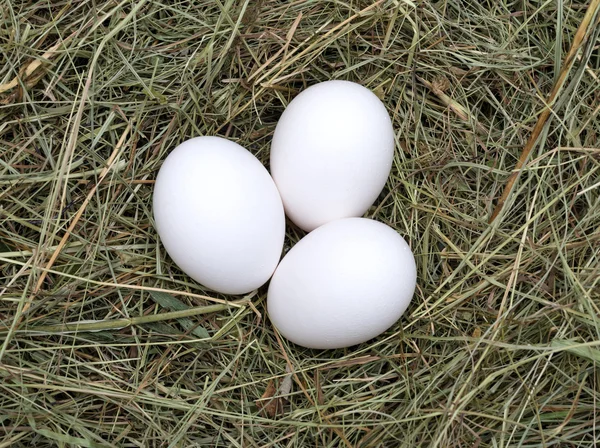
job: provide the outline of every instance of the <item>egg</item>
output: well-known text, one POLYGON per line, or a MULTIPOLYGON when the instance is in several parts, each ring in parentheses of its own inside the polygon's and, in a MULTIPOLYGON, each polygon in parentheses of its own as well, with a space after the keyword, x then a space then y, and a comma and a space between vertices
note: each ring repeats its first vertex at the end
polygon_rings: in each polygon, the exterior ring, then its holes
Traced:
POLYGON ((297 243, 281 261, 270 282, 267 299, 267 307, 270 320, 282 335, 294 343, 310 348, 327 349, 346 347, 364 342, 384 332, 398 320, 410 304, 416 285, 416 266, 410 247, 394 229, 380 222, 363 218, 347 218, 328 223, 311 232, 297 243))
POLYGON ((222 138, 205 136, 190 139, 176 147, 165 160, 158 173, 153 194, 153 209, 156 228, 161 241, 172 260, 190 277, 210 289, 227 294, 241 294, 254 290, 268 281, 275 269, 281 256, 285 231, 285 217, 282 202, 276 187, 268 172, 258 159, 240 145, 222 138))
POLYGON ((300 228, 310 231, 328 222, 341 218, 362 216, 374 202, 383 189, 391 169, 394 150, 394 133, 388 112, 377 96, 368 89, 353 82, 334 80, 313 85, 296 96, 284 111, 275 129, 271 147, 270 164, 271 172, 282 198, 287 216, 300 228))

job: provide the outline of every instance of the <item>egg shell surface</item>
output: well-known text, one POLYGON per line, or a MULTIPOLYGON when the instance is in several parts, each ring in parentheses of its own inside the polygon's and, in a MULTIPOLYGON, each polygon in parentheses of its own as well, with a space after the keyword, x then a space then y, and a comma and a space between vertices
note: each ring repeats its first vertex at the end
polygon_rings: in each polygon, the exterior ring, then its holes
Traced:
POLYGON ((390 327, 399 319, 411 302, 416 284, 416 266, 410 247, 394 229, 380 222, 363 218, 347 218, 325 224, 307 235, 290 250, 280 263, 271 280, 268 292, 267 305, 270 320, 284 337, 295 343, 309 348, 328 349, 345 347, 364 342, 379 335, 390 327))
POLYGON ((392 166, 394 147, 394 134, 391 120, 385 107, 376 95, 368 89, 353 82, 334 80, 313 85, 296 96, 288 105, 277 124, 271 146, 270 169, 283 201, 286 213, 293 222, 306 231, 310 231, 323 224, 341 218, 362 216, 375 201, 385 185, 392 166))
POLYGON ((254 290, 268 281, 275 269, 281 256, 285 231, 285 219, 283 206, 274 182, 260 161, 240 145, 222 138, 205 136, 191 139, 179 145, 168 155, 159 171, 154 188, 153 209, 156 227, 161 240, 170 258, 189 276, 210 289, 227 294, 242 294, 254 290))

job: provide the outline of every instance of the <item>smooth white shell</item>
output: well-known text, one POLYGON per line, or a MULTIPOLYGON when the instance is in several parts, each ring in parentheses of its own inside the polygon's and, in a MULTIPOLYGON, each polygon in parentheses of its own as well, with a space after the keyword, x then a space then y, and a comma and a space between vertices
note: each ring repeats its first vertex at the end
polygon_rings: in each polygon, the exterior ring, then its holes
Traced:
POLYGON ((271 148, 270 169, 283 201, 286 213, 295 224, 308 231, 333 220, 353 216, 362 216, 375 201, 386 183, 392 164, 394 148, 394 134, 391 121, 386 108, 374 93, 358 84, 346 81, 328 81, 311 86, 292 100, 282 115, 276 127, 271 148))
POLYGON ((219 137, 198 137, 187 141, 175 148, 165 160, 157 176, 153 199, 154 216, 157 230, 163 245, 174 262, 187 274, 200 283, 216 291, 229 294, 240 294, 249 292, 263 285, 271 276, 281 256, 285 230, 285 220, 283 206, 274 182, 258 159, 238 144, 219 137))
POLYGON ((416 284, 416 268, 413 255, 408 245, 398 233, 387 225, 365 218, 348 218, 328 223, 311 232, 293 247, 280 263, 271 280, 267 301, 269 317, 281 334, 293 342, 306 347, 324 349, 345 347, 364 342, 382 333, 396 322, 407 308, 413 296, 416 284))

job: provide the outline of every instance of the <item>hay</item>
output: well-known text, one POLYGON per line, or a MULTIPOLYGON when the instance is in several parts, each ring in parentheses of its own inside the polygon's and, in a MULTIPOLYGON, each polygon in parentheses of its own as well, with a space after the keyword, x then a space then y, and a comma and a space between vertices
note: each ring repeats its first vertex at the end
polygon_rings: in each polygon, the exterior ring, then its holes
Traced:
MULTIPOLYGON (((79 1, 43 2, 3 0, 0 12, 0 446, 165 447, 375 447, 592 446, 599 443, 600 281, 600 159, 598 2, 381 1, 79 1), (330 79, 350 79, 373 89, 387 105, 397 131, 397 152, 388 185, 368 216, 393 226, 411 243, 418 264, 418 289, 411 307, 399 323, 374 341, 344 350, 320 351, 303 349, 278 338, 265 315, 266 288, 228 307, 225 297, 202 289, 174 266, 157 239, 151 212, 152 182, 165 155, 181 141, 197 135, 222 135, 242 144, 267 165, 271 135, 284 106, 306 86, 330 79), (573 62, 514 184, 507 183, 556 84, 577 30, 589 9, 590 15, 573 62), (510 191, 495 221, 487 223, 507 184, 510 191)), ((290 225, 286 247, 293 245, 304 233, 290 225)))

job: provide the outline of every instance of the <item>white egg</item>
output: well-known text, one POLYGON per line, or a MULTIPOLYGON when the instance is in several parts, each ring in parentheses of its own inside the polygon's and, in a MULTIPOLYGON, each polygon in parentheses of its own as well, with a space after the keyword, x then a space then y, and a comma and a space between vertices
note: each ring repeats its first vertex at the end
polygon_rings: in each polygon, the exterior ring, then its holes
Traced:
POLYGON ((274 182, 260 161, 238 144, 219 137, 198 137, 184 142, 171 152, 161 167, 156 180, 153 199, 154 216, 157 230, 165 249, 175 263, 194 280, 216 291, 229 294, 241 294, 254 290, 268 281, 276 267, 281 255, 285 231, 285 219, 283 206, 274 182))
POLYGON ((328 81, 311 86, 292 100, 282 115, 276 127, 271 148, 270 164, 271 172, 282 198, 286 213, 293 222, 304 230, 310 231, 321 225, 340 218, 362 216, 374 202, 384 187, 391 169, 394 149, 394 133, 389 115, 384 105, 373 92, 358 84, 346 81, 328 81))
POLYGON ((307 235, 291 249, 278 266, 269 286, 267 303, 270 320, 283 336, 300 345, 311 348, 326 349, 345 347, 364 342, 384 332, 398 320, 407 308, 413 296, 416 284, 416 266, 410 247, 398 233, 387 225, 366 218, 347 218, 325 224, 307 235))

